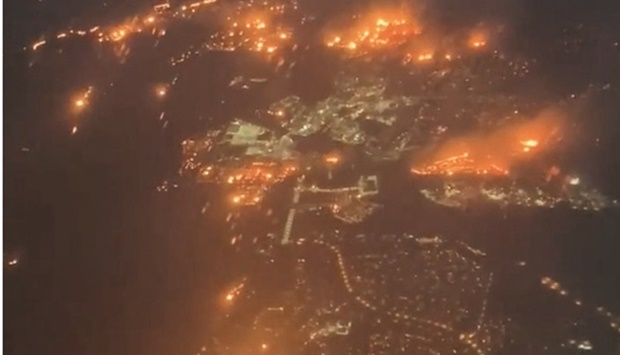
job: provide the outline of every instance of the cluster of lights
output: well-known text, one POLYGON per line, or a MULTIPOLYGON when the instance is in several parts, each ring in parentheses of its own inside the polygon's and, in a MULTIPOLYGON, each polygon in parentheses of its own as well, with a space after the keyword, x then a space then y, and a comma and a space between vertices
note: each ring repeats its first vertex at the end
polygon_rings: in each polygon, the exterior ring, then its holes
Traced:
MULTIPOLYGON (((454 329, 448 325, 443 323, 416 317, 406 314, 398 312, 388 311, 385 313, 396 320, 412 321, 419 323, 425 326, 428 326, 450 332, 454 332, 454 329)), ((314 243, 327 247, 333 252, 336 257, 340 271, 341 277, 346 288, 350 294, 354 294, 354 290, 352 286, 348 275, 346 271, 343 255, 338 248, 322 241, 314 241, 314 243)), ((484 355, 485 351, 481 348, 478 345, 471 336, 460 335, 459 340, 464 344, 474 350, 479 355, 484 355)), ((376 312, 378 308, 357 294, 354 299, 363 306, 376 312)), ((298 242, 303 244, 303 241, 298 242)))
POLYGON ((478 345, 474 340, 473 338, 468 335, 462 334, 459 336, 459 340, 474 350, 479 355, 484 355, 485 353, 478 345))
POLYGON ((226 175, 219 177, 213 172, 212 167, 208 167, 202 170, 201 174, 203 178, 213 178, 222 180, 233 187, 234 191, 230 197, 231 203, 236 206, 240 206, 255 205, 261 202, 268 189, 276 183, 281 181, 297 171, 297 166, 290 164, 284 166, 272 165, 267 165, 259 163, 255 163, 247 168, 239 169, 230 172, 226 175))
POLYGON ((94 89, 91 85, 88 89, 78 95, 74 100, 74 107, 79 110, 81 110, 87 106, 90 98, 94 89))
MULTIPOLYGON (((85 90, 74 97, 72 105, 75 113, 81 113, 88 105, 94 89, 91 85, 85 90)), ((77 125, 74 125, 72 128, 71 134, 76 134, 78 129, 77 125)))
MULTIPOLYGON (((239 14, 238 16, 227 18, 226 26, 223 31, 216 33, 211 36, 210 40, 205 46, 208 50, 219 51, 228 51, 245 50, 269 54, 273 54, 279 49, 290 42, 292 35, 291 29, 273 24, 271 17, 266 15, 256 16, 239 14)), ((274 12, 280 8, 274 7, 274 12)))
POLYGON ((227 292, 226 293, 224 298, 227 303, 231 303, 238 297, 242 290, 245 286, 245 281, 243 281, 233 287, 227 292))
POLYGON ((520 142, 521 143, 523 152, 530 152, 531 150, 539 145, 539 143, 537 140, 531 139, 527 139, 529 140, 524 140, 520 142))
POLYGON ((436 161, 430 164, 425 165, 418 167, 411 168, 412 173, 420 175, 448 175, 448 176, 465 174, 480 175, 509 175, 509 170, 498 163, 487 160, 481 161, 472 158, 468 152, 436 161))
POLYGON ((389 14, 381 15, 369 16, 361 21, 361 25, 334 35, 330 35, 324 43, 329 47, 342 48, 352 52, 366 52, 379 49, 397 47, 409 41, 411 37, 420 33, 419 29, 412 21, 411 17, 401 13, 390 16, 389 14))
POLYGON ((484 48, 487 44, 487 35, 483 33, 484 32, 479 30, 471 33, 469 37, 468 43, 470 48, 477 49, 484 48))
MULTIPOLYGON (((487 147, 483 147, 483 151, 475 155, 468 152, 458 154, 426 164, 422 164, 411 169, 412 173, 420 175, 508 175, 510 162, 515 158, 523 157, 527 157, 527 154, 533 152, 536 148, 540 148, 540 140, 530 138, 516 141, 517 148, 511 147, 511 155, 504 154, 503 159, 501 154, 495 154, 487 147)), ((512 140, 506 140, 507 142, 512 140)))
MULTIPOLYGON (((330 244, 328 244, 322 241, 315 241, 314 243, 324 246, 328 248, 333 252, 337 259, 338 265, 340 270, 340 274, 347 292, 354 295, 354 291, 347 273, 346 270, 344 260, 340 251, 338 248, 330 244)), ((366 308, 376 311, 377 307, 373 305, 359 295, 355 297, 356 301, 366 308)))
MULTIPOLYGON (((152 10, 144 14, 136 16, 130 20, 119 24, 108 26, 99 25, 93 26, 88 29, 68 29, 57 33, 52 39, 61 40, 73 38, 90 36, 100 43, 109 42, 123 42, 130 36, 138 33, 149 32, 157 36, 163 36, 166 32, 164 28, 157 27, 166 19, 178 17, 183 18, 188 17, 188 12, 192 14, 196 12, 198 8, 215 3, 218 0, 203 0, 180 6, 176 11, 170 11, 170 3, 164 3, 155 5, 152 10)), ((49 39, 40 39, 33 43, 30 47, 34 52, 49 43, 49 39)))
POLYGON ((262 188, 256 188, 254 189, 246 189, 241 192, 234 193, 231 197, 231 202, 235 205, 254 205, 259 203, 263 199, 265 192, 262 188))
MULTIPOLYGON (((616 332, 620 333, 620 318, 614 315, 604 307, 599 306, 595 309, 597 314, 605 319, 610 327, 616 332)), ((541 278, 541 285, 547 289, 552 291, 563 297, 570 297, 568 291, 558 282, 549 277, 546 276, 541 278)), ((575 298, 571 300, 575 305, 580 307, 583 306, 583 302, 579 298, 575 298)))
MULTIPOLYGON (((403 63, 427 63, 442 59, 449 61, 461 57, 450 52, 439 53, 430 46, 420 46, 421 42, 427 40, 421 39, 422 31, 420 27, 409 11, 402 9, 386 9, 378 13, 372 13, 360 16, 354 16, 358 23, 345 31, 331 31, 325 40, 326 47, 342 49, 346 53, 353 56, 362 55, 383 50, 402 49, 401 55, 403 63)), ((480 30, 476 30, 468 38, 461 49, 479 50, 487 46, 487 34, 480 30)))
MULTIPOLYGON (((571 209, 580 210, 592 210, 596 211, 603 208, 617 206, 618 202, 614 200, 609 200, 595 190, 585 191, 576 194, 569 192, 568 196, 547 192, 539 188, 526 190, 514 185, 507 187, 483 187, 479 188, 471 185, 464 185, 459 187, 459 183, 456 184, 445 182, 441 188, 435 189, 423 189, 419 191, 427 198, 437 203, 451 207, 462 207, 465 202, 472 196, 470 191, 474 191, 475 195, 491 203, 496 203, 504 206, 509 205, 513 205, 529 207, 534 207, 555 208, 561 203, 567 203, 571 209), (468 187, 472 188, 467 193, 468 187)), ((568 185, 572 180, 568 180, 568 185)))

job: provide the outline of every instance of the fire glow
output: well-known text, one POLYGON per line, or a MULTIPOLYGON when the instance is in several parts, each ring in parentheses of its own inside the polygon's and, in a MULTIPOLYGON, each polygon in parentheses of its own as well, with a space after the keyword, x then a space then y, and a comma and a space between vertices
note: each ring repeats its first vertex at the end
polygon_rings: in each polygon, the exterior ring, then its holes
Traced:
POLYGON ((372 11, 359 17, 351 28, 340 30, 329 31, 324 43, 329 47, 348 49, 351 52, 366 52, 370 51, 397 47, 409 41, 411 38, 420 33, 420 28, 409 10, 402 8, 394 9, 383 9, 376 11, 372 11))
POLYGON ((475 133, 451 139, 446 142, 424 159, 412 167, 411 172, 420 175, 459 175, 463 174, 486 175, 508 175, 511 167, 516 162, 531 158, 549 146, 561 131, 564 122, 563 115, 554 110, 546 110, 533 119, 503 127, 487 133, 475 133))

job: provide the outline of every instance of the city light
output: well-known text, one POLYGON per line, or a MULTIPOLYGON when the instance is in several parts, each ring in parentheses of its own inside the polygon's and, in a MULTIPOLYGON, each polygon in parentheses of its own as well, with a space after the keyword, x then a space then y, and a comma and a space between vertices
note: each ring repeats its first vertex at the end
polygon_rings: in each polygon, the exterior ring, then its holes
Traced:
POLYGON ((475 49, 479 49, 485 47, 487 44, 487 35, 488 31, 478 28, 471 32, 468 43, 469 43, 469 47, 475 49))
POLYGON ((85 108, 88 104, 93 91, 93 86, 89 87, 84 91, 74 96, 73 103, 74 109, 78 112, 85 108))
POLYGON ((226 292, 224 298, 225 302, 229 304, 236 300, 237 296, 238 297, 245 286, 245 280, 240 282, 236 285, 226 292))
POLYGON ((428 53, 426 54, 422 54, 418 56, 418 61, 424 62, 422 61, 428 61, 433 59, 433 55, 432 53, 428 53))
POLYGON ((329 156, 325 158, 325 162, 332 165, 338 164, 340 162, 340 158, 337 156, 329 156))
POLYGON ((156 94, 159 98, 162 98, 166 96, 167 94, 167 87, 164 85, 158 85, 155 90, 156 94))

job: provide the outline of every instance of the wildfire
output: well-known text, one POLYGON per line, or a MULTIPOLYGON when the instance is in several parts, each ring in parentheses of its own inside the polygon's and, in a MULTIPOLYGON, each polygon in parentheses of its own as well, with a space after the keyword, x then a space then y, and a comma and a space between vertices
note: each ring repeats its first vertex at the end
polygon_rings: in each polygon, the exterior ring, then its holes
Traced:
POLYGON ((412 173, 420 175, 446 175, 450 176, 455 175, 509 175, 509 170, 499 162, 495 162, 490 159, 483 159, 477 160, 471 157, 469 153, 465 152, 448 158, 439 160, 419 167, 415 167, 411 169, 412 173))
POLYGON ((120 41, 124 39, 125 39, 126 35, 132 30, 130 28, 122 27, 118 29, 111 31, 109 35, 109 39, 114 42, 120 41))
POLYGON ((227 51, 246 50, 264 53, 271 55, 277 52, 279 49, 288 44, 292 37, 292 30, 289 28, 278 23, 278 16, 285 8, 278 6, 270 6, 257 10, 255 6, 250 10, 244 8, 238 9, 234 15, 227 17, 221 32, 215 33, 209 42, 206 46, 207 50, 220 51, 227 51))
POLYGON ((255 205, 261 202, 269 189, 275 184, 283 180, 297 171, 297 166, 293 163, 268 163, 256 162, 244 167, 232 169, 228 169, 224 172, 213 171, 212 169, 204 169, 200 177, 203 181, 224 181, 231 187, 230 202, 235 206, 248 206, 255 205))
POLYGON ((511 166, 515 163, 535 156, 532 152, 538 152, 550 145, 563 126, 563 116, 560 112, 553 110, 546 110, 533 119, 502 127, 490 132, 482 133, 478 132, 449 140, 432 153, 430 158, 414 165, 412 172, 416 174, 426 175, 431 174, 443 175, 466 174, 507 175, 511 166))
MULTIPOLYGON (((201 0, 187 5, 183 5, 172 11, 169 3, 156 4, 152 9, 141 14, 134 16, 129 20, 106 26, 95 25, 87 29, 64 29, 52 37, 58 40, 63 40, 78 37, 90 36, 99 43, 112 42, 122 42, 132 35, 138 33, 145 31, 150 31, 155 35, 161 36, 165 34, 165 30, 155 28, 163 22, 162 20, 173 18, 187 18, 192 14, 200 7, 214 3, 218 0, 201 0)), ((32 44, 31 48, 34 52, 49 41, 43 39, 32 44)))
POLYGON ((360 51, 365 52, 387 48, 394 48, 407 42, 420 31, 413 18, 410 12, 403 9, 385 9, 379 11, 371 12, 360 17, 352 27, 342 30, 332 31, 330 35, 326 36, 325 43, 328 47, 342 48, 354 52, 360 51))

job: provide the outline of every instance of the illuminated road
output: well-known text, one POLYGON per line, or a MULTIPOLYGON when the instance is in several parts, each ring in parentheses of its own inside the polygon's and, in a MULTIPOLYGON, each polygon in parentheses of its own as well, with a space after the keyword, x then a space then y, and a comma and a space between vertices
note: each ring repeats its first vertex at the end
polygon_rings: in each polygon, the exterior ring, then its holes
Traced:
MULTIPOLYGON (((468 353, 473 352, 478 355, 484 355, 488 353, 481 348, 473 338, 475 334, 460 334, 448 324, 443 323, 421 318, 398 312, 388 311, 382 312, 395 322, 407 324, 421 334, 430 334, 443 339, 452 339, 454 343, 464 347, 468 353)), ((371 303, 359 295, 355 295, 355 291, 351 284, 349 275, 346 268, 345 261, 340 251, 336 246, 320 241, 314 241, 314 244, 323 246, 330 250, 336 258, 340 274, 345 287, 348 293, 354 297, 355 301, 363 307, 372 311, 381 312, 377 306, 371 303)), ((304 242, 298 242, 300 246, 304 242)))
POLYGON ((300 190, 297 188, 295 188, 292 202, 292 206, 288 214, 284 229, 281 244, 285 245, 290 243, 290 235, 295 215, 297 210, 295 206, 299 201, 300 197, 300 190))

